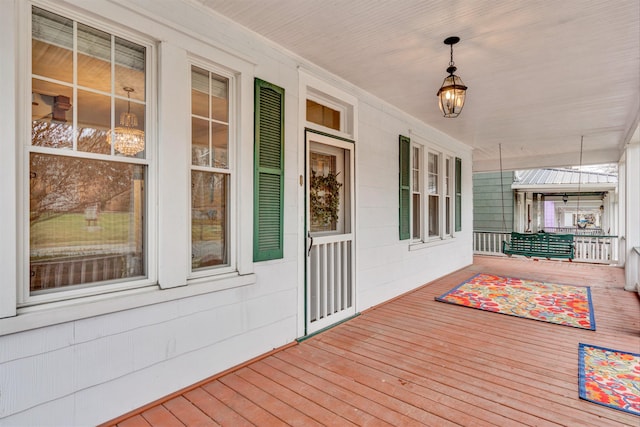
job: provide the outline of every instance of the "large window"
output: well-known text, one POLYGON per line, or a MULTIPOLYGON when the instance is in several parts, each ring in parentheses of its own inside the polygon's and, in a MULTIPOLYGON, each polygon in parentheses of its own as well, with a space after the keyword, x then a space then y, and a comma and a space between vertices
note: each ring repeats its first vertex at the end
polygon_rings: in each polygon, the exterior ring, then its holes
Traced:
POLYGON ((126 281, 145 277, 147 273, 146 237, 146 186, 148 167, 145 128, 147 113, 147 47, 129 40, 33 6, 31 24, 31 131, 28 145, 29 221, 28 233, 29 285, 24 293, 26 297, 126 281))
POLYGON ((230 229, 229 212, 230 182, 231 178, 229 140, 230 136, 230 127, 229 78, 214 73, 194 65, 191 69, 191 196, 191 233, 192 271, 229 265, 229 241, 230 229))
POLYGON ((453 224, 458 225, 459 208, 460 200, 458 188, 460 184, 456 167, 459 167, 452 156, 416 142, 411 142, 408 137, 400 136, 400 222, 400 239, 410 239, 415 243, 446 239, 453 235, 453 224))

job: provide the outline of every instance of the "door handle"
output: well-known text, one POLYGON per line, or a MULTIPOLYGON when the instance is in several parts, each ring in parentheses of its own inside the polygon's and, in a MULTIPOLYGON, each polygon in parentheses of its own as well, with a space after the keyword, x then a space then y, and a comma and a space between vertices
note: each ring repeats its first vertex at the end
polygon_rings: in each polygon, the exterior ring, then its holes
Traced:
POLYGON ((310 244, 309 244, 307 256, 308 256, 309 258, 310 254, 313 244, 313 238, 308 230, 308 234, 307 236, 309 240, 310 238, 310 244))

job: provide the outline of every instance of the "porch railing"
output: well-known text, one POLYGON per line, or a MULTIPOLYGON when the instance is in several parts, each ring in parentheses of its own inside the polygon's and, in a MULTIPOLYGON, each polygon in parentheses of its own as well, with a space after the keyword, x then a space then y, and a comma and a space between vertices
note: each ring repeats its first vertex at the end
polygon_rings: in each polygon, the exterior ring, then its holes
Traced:
POLYGON ((511 232, 474 231, 473 235, 474 249, 474 254, 497 255, 504 255, 502 252, 502 241, 506 241, 510 244, 511 236, 511 232))
POLYGON ((566 227, 544 227, 544 231, 548 233, 567 234, 581 235, 586 235, 601 236, 605 234, 602 229, 598 227, 592 228, 581 228, 573 226, 568 226, 566 227))
POLYGON ((141 274, 141 266, 139 260, 132 254, 116 254, 114 255, 103 255, 80 257, 72 257, 54 260, 38 261, 31 263, 31 291, 35 291, 93 282, 113 280, 141 274))
MULTIPOLYGON (((617 236, 595 235, 574 235, 575 253, 575 257, 572 261, 594 263, 617 264, 619 260, 619 245, 617 236)), ((475 254, 505 256, 502 252, 502 241, 510 242, 511 232, 482 231, 474 230, 473 237, 473 249, 475 254)))

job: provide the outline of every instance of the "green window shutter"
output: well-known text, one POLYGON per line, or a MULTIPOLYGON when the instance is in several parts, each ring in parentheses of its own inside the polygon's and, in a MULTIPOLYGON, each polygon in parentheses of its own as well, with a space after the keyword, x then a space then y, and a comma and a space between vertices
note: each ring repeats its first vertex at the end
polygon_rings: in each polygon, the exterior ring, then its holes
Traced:
POLYGON ((461 220, 462 206, 461 202, 462 198, 461 193, 461 174, 462 172, 461 159, 456 157, 455 162, 455 232, 461 231, 461 220))
POLYGON ((255 83, 255 93, 254 130, 255 134, 254 151, 254 262, 283 258, 283 195, 284 173, 284 89, 256 78, 255 83))
POLYGON ((400 135, 399 138, 399 237, 401 241, 410 238, 410 180, 410 153, 411 149, 410 138, 400 135))

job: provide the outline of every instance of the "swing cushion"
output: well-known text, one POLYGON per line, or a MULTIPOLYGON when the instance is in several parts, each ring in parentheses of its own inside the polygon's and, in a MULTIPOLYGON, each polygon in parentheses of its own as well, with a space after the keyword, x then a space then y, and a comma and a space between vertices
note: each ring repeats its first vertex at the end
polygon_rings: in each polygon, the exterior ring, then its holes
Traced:
POLYGON ((510 242, 502 241, 502 252, 508 255, 522 255, 528 257, 574 259, 574 249, 573 234, 559 234, 543 233, 527 234, 512 232, 510 242))

